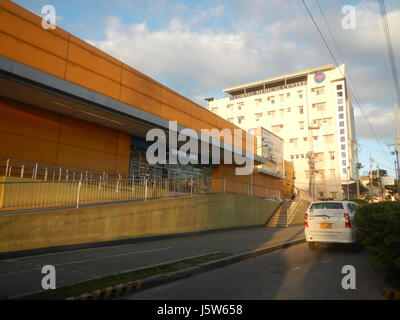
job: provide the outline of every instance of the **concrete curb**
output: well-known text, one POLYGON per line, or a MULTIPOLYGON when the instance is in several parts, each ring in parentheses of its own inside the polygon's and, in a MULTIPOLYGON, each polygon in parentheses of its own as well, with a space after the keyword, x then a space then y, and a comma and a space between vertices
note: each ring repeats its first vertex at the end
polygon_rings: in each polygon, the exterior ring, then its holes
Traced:
POLYGON ((79 296, 70 297, 65 300, 105 300, 112 299, 127 295, 146 289, 152 288, 167 283, 182 279, 204 272, 215 269, 259 256, 268 253, 281 249, 286 248, 306 242, 305 238, 289 241, 268 247, 261 248, 251 251, 246 252, 198 265, 194 267, 188 268, 174 272, 155 276, 136 281, 118 285, 101 290, 97 290, 90 293, 84 293, 79 296))
POLYGON ((384 299, 387 300, 400 300, 400 290, 394 289, 394 288, 389 286, 388 284, 384 283, 384 288, 385 286, 384 293, 384 299))

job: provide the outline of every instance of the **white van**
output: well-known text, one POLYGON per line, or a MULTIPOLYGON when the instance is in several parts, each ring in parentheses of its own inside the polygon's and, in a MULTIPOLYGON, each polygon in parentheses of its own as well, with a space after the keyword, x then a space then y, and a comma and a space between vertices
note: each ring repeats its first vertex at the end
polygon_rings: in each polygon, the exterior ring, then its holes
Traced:
POLYGON ((357 203, 349 201, 322 201, 320 202, 313 202, 309 207, 305 215, 305 234, 307 242, 311 250, 316 250, 319 243, 347 243, 352 245, 353 250, 358 252, 362 250, 362 246, 357 239, 356 230, 353 221, 355 210, 355 208, 359 206, 357 203))

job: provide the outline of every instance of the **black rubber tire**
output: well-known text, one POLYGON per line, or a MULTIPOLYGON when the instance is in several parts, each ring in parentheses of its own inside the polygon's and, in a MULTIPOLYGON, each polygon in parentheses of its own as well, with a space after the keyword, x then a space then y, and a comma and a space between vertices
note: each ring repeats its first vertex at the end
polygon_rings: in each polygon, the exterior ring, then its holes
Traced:
POLYGON ((310 249, 314 251, 317 250, 318 246, 318 244, 314 242, 307 242, 310 249))

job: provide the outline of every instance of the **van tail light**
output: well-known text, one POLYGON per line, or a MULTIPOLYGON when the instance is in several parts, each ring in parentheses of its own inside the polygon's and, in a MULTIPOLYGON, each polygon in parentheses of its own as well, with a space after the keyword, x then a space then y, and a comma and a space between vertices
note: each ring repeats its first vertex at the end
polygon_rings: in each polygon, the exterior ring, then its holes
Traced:
POLYGON ((344 215, 345 221, 345 228, 351 228, 350 219, 349 213, 345 213, 344 215))
POLYGON ((304 218, 305 219, 304 224, 304 226, 308 228, 308 215, 306 212, 304 218))

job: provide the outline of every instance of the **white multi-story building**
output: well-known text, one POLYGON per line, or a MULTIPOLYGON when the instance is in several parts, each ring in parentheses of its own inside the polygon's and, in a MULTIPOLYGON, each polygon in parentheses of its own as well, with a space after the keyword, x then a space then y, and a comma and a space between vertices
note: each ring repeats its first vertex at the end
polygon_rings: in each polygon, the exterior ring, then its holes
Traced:
POLYGON ((345 69, 344 64, 336 68, 332 65, 328 65, 304 71, 272 78, 224 89, 227 97, 220 99, 211 98, 207 99, 209 109, 218 115, 246 130, 262 126, 284 139, 284 159, 294 163, 295 177, 295 184, 298 188, 311 191, 315 197, 341 199, 346 196, 342 190, 342 185, 351 183, 357 179, 357 153, 355 135, 353 109, 351 103, 351 99, 344 75, 345 69))

